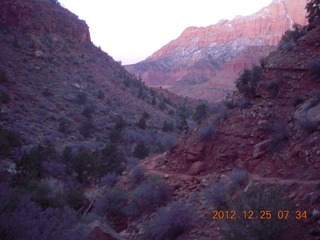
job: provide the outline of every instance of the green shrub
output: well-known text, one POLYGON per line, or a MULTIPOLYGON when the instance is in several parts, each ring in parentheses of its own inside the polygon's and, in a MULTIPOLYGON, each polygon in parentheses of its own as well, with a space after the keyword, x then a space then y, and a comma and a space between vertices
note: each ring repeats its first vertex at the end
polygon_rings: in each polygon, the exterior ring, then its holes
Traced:
POLYGON ((85 106, 85 108, 83 110, 82 115, 87 118, 90 119, 92 119, 92 116, 95 112, 95 108, 92 106, 85 106))
POLYGON ((146 127, 147 127, 145 118, 141 117, 143 118, 140 118, 137 124, 137 126, 141 129, 146 129, 146 127))
POLYGON ((262 71, 261 67, 256 66, 251 70, 245 69, 244 71, 236 81, 236 86, 240 93, 241 93, 247 98, 255 96, 255 91, 257 86, 257 82, 261 80, 262 76, 262 71))
POLYGON ((237 197, 232 200, 228 206, 228 209, 236 212, 237 216, 235 219, 226 219, 218 220, 220 225, 221 233, 227 240, 236 240, 259 239, 287 239, 289 231, 291 235, 295 228, 295 225, 291 218, 287 219, 280 219, 277 217, 278 211, 288 211, 293 212, 294 208, 287 198, 283 197, 283 190, 275 188, 264 188, 260 186, 256 186, 249 189, 247 192, 239 191, 237 197), (266 215, 269 219, 260 219, 264 212, 270 211, 271 217, 266 215), (254 212, 254 218, 249 218, 249 211, 254 212), (245 219, 244 215, 244 211, 247 213, 245 219))
POLYGON ((279 49, 283 49, 291 51, 293 48, 293 47, 292 43, 297 42, 297 40, 304 36, 306 33, 306 32, 303 27, 303 26, 296 24, 295 23, 292 30, 287 30, 282 37, 279 44, 279 49))
POLYGON ((210 110, 209 107, 205 104, 201 104, 197 106, 193 115, 193 120, 198 123, 198 125, 202 123, 204 119, 205 120, 210 114, 210 110))
POLYGON ((99 90, 97 96, 97 98, 102 99, 106 98, 105 97, 105 95, 103 91, 101 90, 99 90))
POLYGON ((307 3, 306 8, 307 12, 307 16, 309 23, 310 24, 311 24, 315 22, 319 22, 320 16, 320 1, 318 0, 311 0, 307 3))
POLYGON ((311 80, 315 80, 316 81, 320 80, 320 58, 317 58, 313 60, 310 64, 310 69, 312 76, 311 80))
POLYGON ((83 92, 79 92, 76 97, 76 102, 81 105, 82 105, 86 104, 87 100, 87 94, 83 92))
POLYGON ((133 157, 139 158, 142 159, 148 156, 149 152, 148 148, 142 143, 138 143, 135 147, 133 153, 132 152, 133 157))
POLYGON ((6 73, 3 71, 1 71, 0 76, 0 84, 3 83, 7 82, 8 80, 6 73))
POLYGON ((200 135, 200 140, 201 142, 214 140, 219 134, 219 131, 217 130, 212 126, 207 126, 201 130, 200 135))
POLYGON ((92 121, 93 120, 88 119, 82 123, 79 130, 81 134, 85 137, 91 137, 94 130, 94 125, 92 121))
POLYGON ((71 123, 68 119, 64 118, 60 118, 62 119, 59 119, 59 124, 58 131, 62 133, 69 133, 71 132, 70 127, 71 129, 71 123))
POLYGON ((5 155, 9 153, 13 148, 17 148, 22 146, 21 140, 19 135, 17 133, 10 131, 4 130, 0 125, 0 155, 5 155))
POLYGON ((163 111, 164 110, 167 108, 166 103, 163 101, 159 103, 159 109, 163 111))
POLYGON ((1 93, 0 94, 0 103, 7 104, 9 103, 10 99, 9 95, 7 93, 3 92, 1 93))
POLYGON ((125 211, 125 207, 127 206, 128 198, 128 193, 124 191, 117 187, 115 187, 111 189, 107 189, 106 193, 104 194, 98 202, 96 206, 95 211, 96 214, 102 216, 106 216, 110 221, 113 217, 118 216, 123 216, 126 214, 125 211))
POLYGON ((70 207, 71 207, 76 210, 82 209, 80 208, 83 207, 87 201, 87 199, 82 190, 80 187, 75 187, 73 188, 67 189, 66 196, 66 201, 70 207))
POLYGON ((168 122, 165 120, 163 124, 162 131, 165 132, 173 132, 175 128, 174 124, 170 122, 168 122))
POLYGON ((190 230, 192 226, 195 219, 194 218, 192 210, 189 206, 185 206, 185 205, 179 202, 174 202, 165 207, 158 210, 154 219, 147 225, 146 230, 146 236, 148 239, 161 240, 174 240, 180 235, 190 230))

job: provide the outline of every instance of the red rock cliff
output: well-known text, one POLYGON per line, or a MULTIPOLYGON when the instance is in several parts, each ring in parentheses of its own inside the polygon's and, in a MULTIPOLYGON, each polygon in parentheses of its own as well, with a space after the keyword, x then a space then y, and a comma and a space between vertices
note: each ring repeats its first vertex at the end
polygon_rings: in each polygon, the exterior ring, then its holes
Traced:
POLYGON ((55 4, 48 0, 20 0, 16 1, 2 0, 0 3, 0 29, 8 27, 14 27, 21 30, 31 32, 44 34, 45 33, 59 35, 75 42, 91 42, 90 35, 88 27, 84 21, 80 21, 74 14, 60 6, 60 4, 55 4))
POLYGON ((244 68, 258 63, 260 58, 266 55, 271 51, 275 49, 274 46, 278 44, 284 32, 290 28, 295 23, 303 25, 307 24, 305 8, 307 0, 274 0, 270 5, 262 9, 258 12, 248 16, 238 16, 232 20, 222 20, 216 24, 206 27, 189 27, 182 33, 180 37, 172 41, 157 51, 144 61, 134 65, 128 66, 127 69, 133 73, 140 74, 147 85, 154 86, 163 86, 174 91, 186 96, 215 100, 215 93, 205 90, 211 98, 204 97, 203 89, 199 92, 199 88, 206 88, 209 86, 220 89, 222 84, 227 87, 223 89, 230 89, 234 88, 233 82, 236 77, 244 68))

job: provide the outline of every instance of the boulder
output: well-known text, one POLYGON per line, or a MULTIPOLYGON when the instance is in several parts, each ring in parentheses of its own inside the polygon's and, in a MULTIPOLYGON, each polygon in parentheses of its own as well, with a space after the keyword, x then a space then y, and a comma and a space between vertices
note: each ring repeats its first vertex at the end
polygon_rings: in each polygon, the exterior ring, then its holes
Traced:
POLYGON ((191 166, 189 170, 189 174, 192 175, 196 175, 203 171, 204 171, 205 164, 203 163, 205 162, 199 161, 195 162, 191 165, 191 166))
POLYGON ((266 153, 270 151, 270 147, 271 139, 269 139, 264 141, 263 141, 259 143, 254 146, 253 157, 254 158, 256 159, 261 157, 266 154, 266 153))
POLYGON ((100 221, 96 220, 89 224, 90 231, 87 239, 90 240, 126 240, 126 239, 122 237, 113 229, 107 224, 105 223, 101 223, 100 221))

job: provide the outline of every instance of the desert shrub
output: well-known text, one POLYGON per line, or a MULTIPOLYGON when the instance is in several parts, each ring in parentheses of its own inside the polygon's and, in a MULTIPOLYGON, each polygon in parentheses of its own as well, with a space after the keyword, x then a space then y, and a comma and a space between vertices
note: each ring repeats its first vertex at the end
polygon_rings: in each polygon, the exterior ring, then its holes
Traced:
POLYGON ((0 155, 5 155, 9 153, 13 148, 17 148, 22 146, 21 140, 19 135, 16 133, 11 131, 5 130, 0 126, 0 155))
POLYGON ((207 126, 201 130, 200 133, 199 139, 201 142, 205 141, 209 141, 213 140, 218 136, 219 132, 220 131, 216 130, 213 126, 207 126))
POLYGON ((112 217, 118 216, 122 216, 125 215, 125 208, 127 204, 128 200, 128 193, 124 191, 117 187, 115 187, 111 189, 107 189, 105 193, 97 203, 95 210, 95 214, 102 216, 106 216, 110 221, 112 217))
POLYGON ((86 104, 87 100, 87 94, 83 92, 79 92, 76 97, 76 102, 81 105, 82 105, 86 104))
POLYGON ((280 151, 289 140, 289 135, 288 133, 285 125, 281 123, 274 123, 274 125, 272 127, 272 131, 273 131, 270 139, 269 148, 271 153, 272 153, 280 151))
POLYGON ((272 96, 272 97, 276 98, 274 97, 277 97, 278 94, 280 89, 280 82, 278 81, 272 81, 268 84, 267 89, 272 96))
POLYGON ((245 69, 244 71, 239 77, 236 81, 236 86, 240 93, 241 93, 247 98, 252 97, 255 95, 255 91, 257 86, 257 82, 261 80, 262 76, 262 71, 261 67, 256 66, 252 68, 252 70, 245 69))
POLYGON ((93 132, 95 128, 92 120, 90 119, 88 119, 82 123, 79 129, 80 133, 85 137, 91 137, 93 132))
POLYGON ((99 90, 97 94, 97 98, 102 99, 106 98, 105 97, 105 95, 103 91, 101 90, 99 90))
POLYGON ((160 208, 156 213, 155 217, 146 227, 146 236, 148 239, 161 240, 174 240, 180 235, 190 230, 192 226, 192 222, 194 221, 194 216, 191 208, 179 202, 172 202, 166 207, 160 208))
POLYGON ((303 132, 303 133, 308 134, 310 134, 316 131, 317 131, 318 127, 318 126, 317 122, 313 121, 310 120, 306 118, 301 118, 303 119, 299 119, 297 122, 303 132))
POLYGON ((113 172, 110 172, 108 173, 104 176, 102 178, 99 185, 101 187, 105 186, 109 187, 113 187, 117 182, 119 178, 119 175, 118 175, 113 172))
POLYGON ((224 210, 228 208, 228 204, 229 190, 225 185, 224 183, 214 183, 209 186, 207 190, 206 188, 205 196, 210 206, 214 208, 216 210, 224 210))
POLYGON ((277 216, 278 211, 293 211, 292 205, 287 198, 283 197, 282 189, 271 188, 267 189, 260 186, 251 187, 247 192, 240 191, 237 196, 230 204, 228 207, 237 213, 238 218, 232 219, 227 219, 219 220, 222 235, 228 240, 266 239, 287 239, 288 235, 288 230, 291 229, 290 233, 294 232, 295 224, 289 219, 279 219, 277 216), (243 211, 250 212, 248 211, 253 211, 255 216, 261 216, 261 211, 269 211, 273 216, 269 219, 258 219, 260 218, 248 219, 244 218, 243 211))
POLYGON ((10 99, 9 95, 7 93, 3 92, 1 92, 0 95, 0 103, 7 104, 9 103, 10 99))
POLYGON ((145 119, 149 119, 150 118, 150 114, 148 112, 144 111, 142 117, 145 119))
POLYGON ((3 83, 7 82, 8 80, 6 73, 3 71, 1 71, 0 74, 0 84, 3 83))
POLYGON ((95 113, 95 108, 91 105, 89 106, 85 106, 84 110, 83 108, 82 114, 83 116, 89 119, 91 119, 93 114, 95 113))
POLYGON ((175 114, 174 110, 170 109, 168 112, 168 114, 174 116, 175 114))
POLYGON ((320 58, 317 58, 313 60, 310 64, 310 69, 312 76, 312 80, 316 80, 315 81, 320 79, 320 58))
POLYGON ((277 122, 267 123, 262 126, 262 130, 266 133, 270 134, 270 139, 269 146, 268 146, 271 153, 277 152, 280 151, 289 140, 289 134, 284 123, 275 121, 277 122))
POLYGON ((56 208, 54 209, 50 208, 43 210, 35 203, 30 200, 28 196, 22 195, 17 191, 8 187, 8 186, 1 184, 0 189, 0 234, 2 240, 19 240, 23 239, 42 240, 44 239, 49 240, 63 239, 74 240, 80 240, 85 239, 86 227, 76 228, 79 223, 75 215, 67 208, 62 209, 56 208))
POLYGON ((303 26, 296 24, 295 23, 292 30, 287 30, 282 37, 279 44, 279 49, 283 49, 291 51, 293 48, 293 42, 295 42, 306 34, 306 32, 303 27, 303 26))
POLYGON ((205 104, 201 104, 197 106, 193 115, 193 120, 198 123, 198 125, 202 123, 204 119, 205 120, 210 114, 210 110, 209 107, 205 104))
POLYGON ((140 215, 145 212, 152 211, 162 206, 166 205, 171 198, 172 191, 169 185, 162 181, 156 180, 149 180, 149 182, 144 182, 135 189, 131 194, 131 201, 128 206, 126 210, 128 216, 135 217, 140 215))
POLYGON ((78 210, 85 205, 87 201, 87 197, 84 195, 83 191, 80 186, 76 186, 67 189, 65 195, 65 199, 68 205, 75 210, 78 210))
POLYGON ((177 142, 177 138, 173 137, 175 136, 168 135, 163 136, 160 140, 159 147, 160 145, 161 149, 161 150, 166 151, 170 150, 175 147, 177 142))
POLYGON ((66 204, 64 192, 63 185, 56 180, 51 179, 53 180, 45 179, 47 180, 41 180, 40 182, 36 181, 30 181, 27 187, 27 189, 31 197, 31 200, 35 202, 40 206, 43 208, 50 208, 48 207, 57 208, 61 208, 65 206, 66 204))
POLYGON ((134 167, 130 172, 130 183, 134 186, 136 186, 140 184, 144 181, 146 180, 146 176, 143 171, 141 167, 134 167))
POLYGON ((245 182, 248 177, 248 172, 245 170, 235 169, 237 170, 234 170, 228 173, 227 176, 229 177, 233 184, 235 184, 241 186, 245 182))
POLYGON ((296 95, 292 98, 291 102, 291 106, 296 107, 304 102, 304 98, 298 95, 296 95))
POLYGON ((116 173, 114 174, 120 175, 124 169, 124 155, 120 148, 119 148, 115 145, 111 144, 105 146, 103 150, 102 148, 101 155, 101 159, 96 166, 96 171, 99 177, 103 176, 107 173, 116 173))
POLYGON ((71 157, 71 163, 70 168, 76 173, 76 177, 79 182, 83 183, 87 182, 89 177, 92 173, 93 169, 93 165, 97 156, 93 153, 85 149, 81 149, 81 150, 77 152, 74 156, 71 157))
POLYGON ((311 0, 307 3, 306 7, 307 13, 307 17, 310 25, 311 24, 315 22, 319 21, 320 15, 320 1, 318 0, 311 0))
POLYGON ((145 146, 146 145, 142 143, 138 143, 135 147, 133 152, 132 155, 133 157, 137 158, 142 159, 148 156, 149 152, 149 149, 145 146))
POLYGON ((162 131, 165 132, 173 132, 175 128, 173 123, 172 122, 168 122, 165 120, 163 124, 162 131))
POLYGON ((163 101, 159 103, 159 109, 163 111, 164 110, 167 108, 166 103, 163 101))
POLYGON ((58 131, 62 133, 70 133, 71 131, 71 121, 69 121, 69 120, 65 118, 61 118, 60 120, 59 118, 59 122, 58 131))
POLYGON ((41 146, 43 145, 38 145, 38 146, 31 149, 29 153, 25 152, 24 153, 21 158, 16 164, 18 173, 22 176, 28 179, 38 179, 42 177, 45 171, 44 172, 43 166, 43 162, 52 162, 50 161, 56 162, 60 161, 60 156, 56 150, 53 145, 41 146))
POLYGON ((237 103, 237 106, 242 110, 247 109, 251 107, 252 107, 253 104, 252 103, 249 99, 246 98, 241 100, 237 103))
POLYGON ((137 124, 137 126, 141 129, 146 129, 146 127, 147 127, 145 118, 141 117, 143 118, 140 118, 137 124))

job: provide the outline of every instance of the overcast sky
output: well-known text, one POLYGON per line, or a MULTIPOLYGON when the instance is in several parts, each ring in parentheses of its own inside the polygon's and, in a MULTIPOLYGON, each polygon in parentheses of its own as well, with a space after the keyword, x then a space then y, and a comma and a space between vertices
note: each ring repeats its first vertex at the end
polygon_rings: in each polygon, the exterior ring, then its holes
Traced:
POLYGON ((272 2, 272 0, 166 0, 64 0, 60 0, 59 2, 82 19, 89 25, 92 41, 115 59, 125 64, 133 63, 144 60, 154 52, 170 41, 177 38, 182 32, 186 28, 190 26, 208 26, 216 23, 221 19, 231 19, 238 15, 248 15, 253 13, 272 2))

